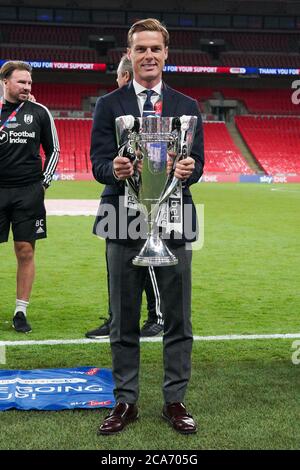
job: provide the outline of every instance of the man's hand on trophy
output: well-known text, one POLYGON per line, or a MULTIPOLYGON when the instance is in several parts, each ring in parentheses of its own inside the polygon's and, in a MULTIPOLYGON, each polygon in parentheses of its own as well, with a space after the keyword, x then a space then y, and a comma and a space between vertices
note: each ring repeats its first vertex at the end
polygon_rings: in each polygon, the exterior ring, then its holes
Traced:
POLYGON ((195 167, 195 160, 191 157, 187 157, 183 159, 178 161, 175 168, 174 176, 181 180, 185 180, 189 178, 192 174, 195 167))
POLYGON ((136 165, 136 167, 139 173, 142 173, 143 163, 143 159, 138 159, 136 165))
POLYGON ((116 179, 120 180, 124 180, 130 177, 134 174, 134 169, 133 164, 127 157, 117 156, 113 161, 113 172, 116 179))
MULTIPOLYGON (((195 160, 191 157, 186 157, 186 158, 179 160, 176 164, 174 174, 175 177, 181 180, 185 180, 189 178, 192 174, 195 167, 195 160)), ((176 154, 172 152, 168 152, 167 169, 167 171, 168 175, 171 171, 173 167, 174 158, 176 157, 176 154)))

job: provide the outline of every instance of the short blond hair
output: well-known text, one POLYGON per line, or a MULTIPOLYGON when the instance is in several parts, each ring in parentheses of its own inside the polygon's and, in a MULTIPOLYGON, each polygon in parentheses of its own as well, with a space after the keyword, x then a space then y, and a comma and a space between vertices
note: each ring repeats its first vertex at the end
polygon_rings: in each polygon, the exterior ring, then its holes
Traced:
POLYGON ((2 66, 0 70, 0 79, 2 80, 7 79, 11 76, 14 71, 15 70, 19 70, 24 71, 22 70, 28 71, 32 76, 32 68, 30 64, 26 62, 20 61, 6 61, 2 66))
POLYGON ((146 18, 148 19, 143 19, 138 21, 133 24, 128 32, 127 40, 128 42, 128 46, 130 49, 132 42, 132 38, 134 33, 144 31, 154 31, 161 32, 163 36, 164 42, 165 47, 168 47, 169 43, 169 34, 167 30, 163 24, 158 20, 154 18, 146 18))

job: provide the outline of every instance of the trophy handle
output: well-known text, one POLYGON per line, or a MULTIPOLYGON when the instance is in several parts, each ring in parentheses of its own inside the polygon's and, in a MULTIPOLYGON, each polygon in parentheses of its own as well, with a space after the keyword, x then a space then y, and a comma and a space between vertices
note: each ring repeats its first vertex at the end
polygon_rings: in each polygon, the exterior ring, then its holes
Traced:
POLYGON ((187 131, 189 127, 190 120, 190 116, 184 115, 180 117, 174 117, 172 125, 172 132, 177 132, 178 136, 178 154, 174 160, 173 167, 170 174, 164 190, 160 199, 159 204, 163 204, 169 197, 175 189, 178 184, 180 180, 176 177, 172 175, 174 175, 175 168, 178 161, 187 157, 188 156, 187 135, 187 131))
POLYGON ((127 158, 133 163, 134 169, 134 175, 126 180, 126 184, 133 190, 136 197, 138 196, 139 188, 139 184, 140 176, 137 170, 137 163, 139 159, 137 155, 139 148, 139 143, 138 136, 140 128, 140 124, 139 119, 131 115, 124 115, 116 119, 117 127, 119 122, 123 124, 123 131, 117 134, 118 142, 118 147, 117 154, 127 158))
POLYGON ((163 204, 169 197, 175 189, 178 184, 180 180, 176 177, 173 176, 172 180, 171 181, 163 193, 159 202, 159 204, 163 204))

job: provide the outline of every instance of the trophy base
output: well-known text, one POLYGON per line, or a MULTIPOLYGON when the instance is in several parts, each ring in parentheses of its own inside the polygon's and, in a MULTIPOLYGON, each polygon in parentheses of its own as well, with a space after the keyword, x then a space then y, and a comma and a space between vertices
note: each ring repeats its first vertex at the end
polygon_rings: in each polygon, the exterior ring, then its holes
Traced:
POLYGON ((139 255, 134 258, 132 262, 134 265, 147 267, 152 266, 159 267, 170 266, 178 264, 178 260, 172 253, 168 248, 161 238, 157 236, 153 237, 150 236, 145 243, 139 255))

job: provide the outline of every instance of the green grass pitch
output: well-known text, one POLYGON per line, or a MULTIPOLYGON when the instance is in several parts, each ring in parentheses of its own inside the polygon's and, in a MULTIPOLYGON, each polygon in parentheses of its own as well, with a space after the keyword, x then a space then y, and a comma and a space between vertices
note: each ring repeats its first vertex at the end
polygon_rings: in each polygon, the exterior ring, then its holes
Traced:
MULTIPOLYGON (((194 436, 178 436, 160 419, 162 370, 161 343, 142 343, 141 394, 140 402, 141 419, 129 427, 119 436, 108 439, 96 436, 96 429, 107 410, 50 412, 30 412, 10 411, 1 413, 0 449, 256 449, 299 449, 298 437, 300 432, 299 419, 292 419, 299 407, 299 367, 292 364, 292 339, 259 340, 252 341, 194 342, 193 373, 186 402, 199 424, 199 432, 194 436)), ((204 204, 204 247, 193 252, 193 293, 192 312, 194 335, 204 335, 299 333, 300 291, 300 185, 201 184, 192 186, 196 204, 204 204)), ((107 293, 104 242, 91 234, 93 217, 48 217, 48 239, 37 242, 36 259, 36 277, 28 314, 33 331, 24 338, 10 327, 15 299, 15 261, 11 238, 8 244, 0 244, 0 340, 29 340, 83 338, 85 332, 99 324, 99 316, 107 316, 107 293)), ((109 344, 91 344, 86 345, 30 346, 15 346, 6 348, 7 364, 0 367, 20 369, 93 365, 111 368, 109 344)), ((47 192, 47 198, 97 199, 102 189, 96 182, 55 182, 47 192)), ((146 313, 143 305, 142 321, 146 313)))

